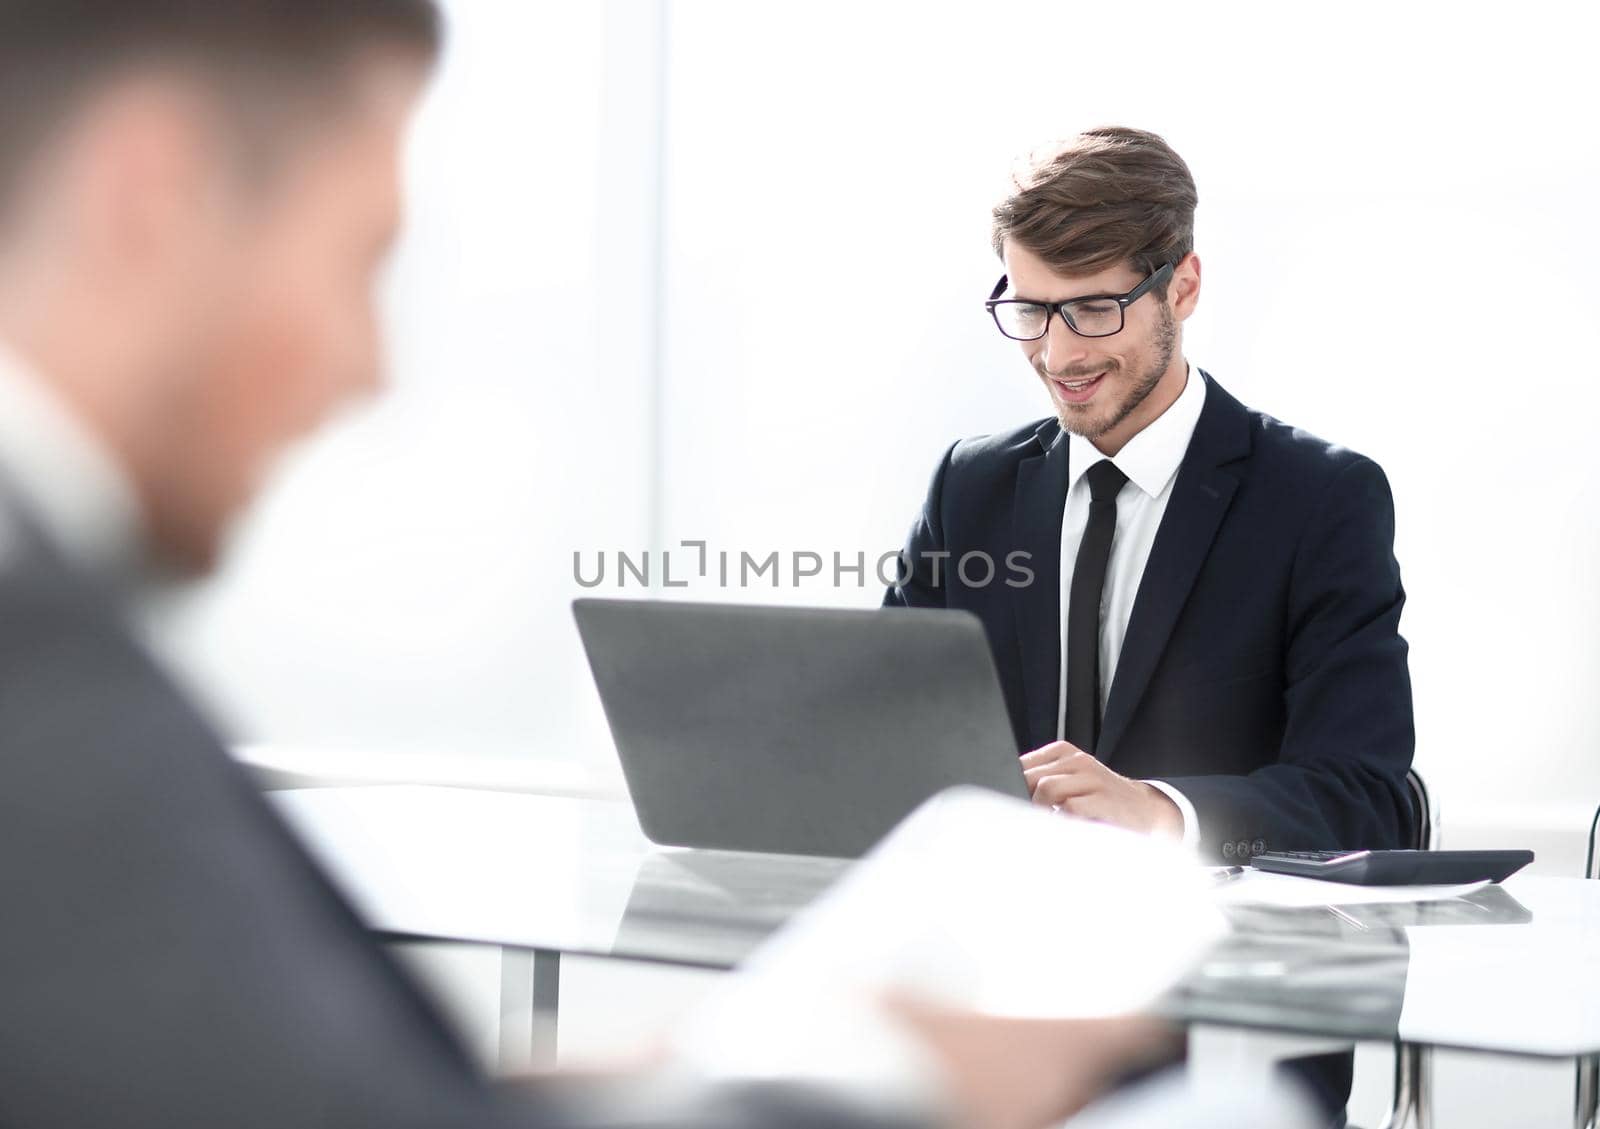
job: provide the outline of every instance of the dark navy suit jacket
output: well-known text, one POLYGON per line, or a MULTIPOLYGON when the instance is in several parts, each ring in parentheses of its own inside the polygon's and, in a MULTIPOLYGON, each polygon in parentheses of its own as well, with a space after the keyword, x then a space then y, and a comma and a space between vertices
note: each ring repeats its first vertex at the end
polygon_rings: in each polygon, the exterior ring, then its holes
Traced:
MULTIPOLYGON (((1415 743, 1406 646, 1397 629, 1405 596, 1393 550, 1394 512, 1388 481, 1374 461, 1246 408, 1204 373, 1206 400, 1143 574, 1109 693, 1096 755, 1123 776, 1168 781, 1194 802, 1203 851, 1219 861, 1271 850, 1405 846, 1413 823, 1405 782, 1415 743)), ((967 609, 984 622, 1020 751, 1055 741, 1060 680, 1060 536, 1068 477, 1068 442, 1052 418, 1008 433, 957 442, 941 461, 907 547, 908 577, 886 595, 886 605, 967 609), (994 579, 976 559, 962 576, 955 563, 976 551, 995 561, 994 579), (1031 584, 1005 561, 1031 569, 1031 584)))

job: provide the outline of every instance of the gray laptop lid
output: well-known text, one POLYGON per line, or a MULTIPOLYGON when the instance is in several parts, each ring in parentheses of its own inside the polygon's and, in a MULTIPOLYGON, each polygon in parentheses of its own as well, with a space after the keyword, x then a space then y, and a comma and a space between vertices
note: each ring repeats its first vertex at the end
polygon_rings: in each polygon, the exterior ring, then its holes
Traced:
POLYGON ((653 841, 669 845, 856 857, 925 799, 950 786, 971 784, 1026 799, 1014 738, 981 623, 969 613, 931 610, 834 610, 640 600, 579 599, 572 606, 642 828, 653 841))

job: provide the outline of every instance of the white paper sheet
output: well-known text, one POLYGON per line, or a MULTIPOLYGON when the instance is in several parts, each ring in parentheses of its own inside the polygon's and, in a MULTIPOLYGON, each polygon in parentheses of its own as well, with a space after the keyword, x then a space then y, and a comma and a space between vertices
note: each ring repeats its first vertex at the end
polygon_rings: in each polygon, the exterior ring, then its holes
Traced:
POLYGON ((1002 1015, 1056 1017, 1117 1014, 1144 1006, 1172 985, 1226 929, 1203 870, 1173 844, 1103 825, 1051 814, 1026 803, 969 788, 944 793, 917 810, 834 888, 758 951, 744 967, 752 974, 796 981, 912 992, 933 1001, 1002 1015))

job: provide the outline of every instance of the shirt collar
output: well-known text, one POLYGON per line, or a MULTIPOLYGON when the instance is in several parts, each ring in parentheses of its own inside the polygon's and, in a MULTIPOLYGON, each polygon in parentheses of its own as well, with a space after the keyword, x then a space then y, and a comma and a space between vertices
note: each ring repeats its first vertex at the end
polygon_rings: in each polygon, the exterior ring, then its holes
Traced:
MULTIPOLYGON (((1167 487, 1176 473, 1188 448, 1205 402, 1206 382, 1191 366, 1187 366, 1184 387, 1176 401, 1163 413, 1130 439, 1111 460, 1139 489, 1152 498, 1158 497, 1167 487)), ((1086 438, 1075 433, 1068 433, 1069 493, 1089 468, 1106 457, 1086 438)))
POLYGON ((144 557, 140 514, 133 485, 115 458, 22 358, 0 340, 0 471, 55 547, 77 567, 112 585, 120 586, 138 573, 144 557))

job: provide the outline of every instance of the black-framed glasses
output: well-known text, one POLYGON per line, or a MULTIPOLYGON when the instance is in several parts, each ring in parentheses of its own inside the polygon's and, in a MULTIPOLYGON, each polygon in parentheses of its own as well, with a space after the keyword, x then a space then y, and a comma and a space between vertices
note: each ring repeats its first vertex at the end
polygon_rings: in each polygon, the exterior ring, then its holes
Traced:
POLYGON ((1043 338, 1048 331, 1051 314, 1058 314, 1071 331, 1083 337, 1096 338, 1112 336, 1121 331, 1124 325, 1126 308, 1145 294, 1171 277, 1173 265, 1164 264, 1131 290, 1122 295, 1092 295, 1056 303, 1000 298, 1009 284, 1008 276, 1002 275, 985 305, 1002 334, 1014 340, 1031 341, 1043 338))

